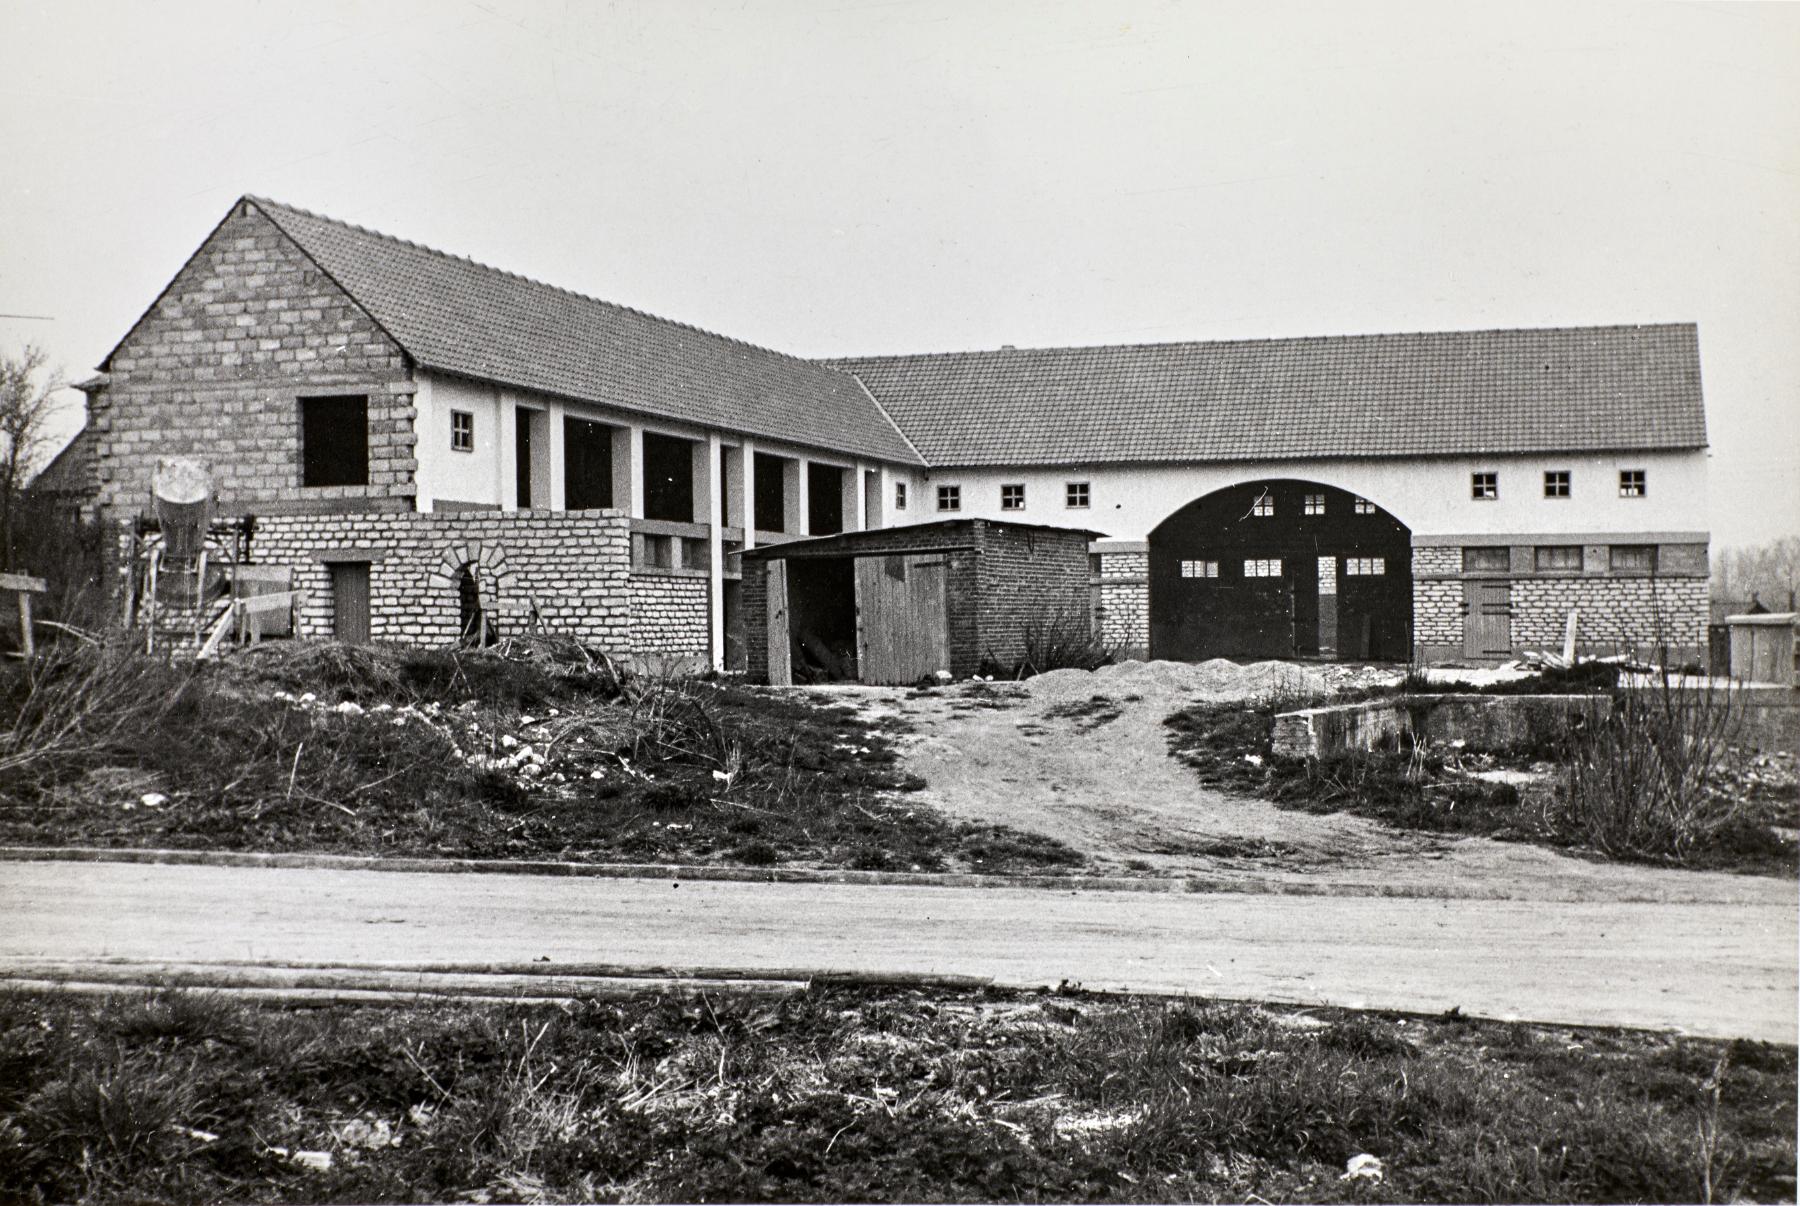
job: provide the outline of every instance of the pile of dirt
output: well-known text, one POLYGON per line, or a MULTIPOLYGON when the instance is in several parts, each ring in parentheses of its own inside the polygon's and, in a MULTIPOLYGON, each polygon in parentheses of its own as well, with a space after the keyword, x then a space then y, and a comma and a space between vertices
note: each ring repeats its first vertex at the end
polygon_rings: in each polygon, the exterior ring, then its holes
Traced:
POLYGON ((1259 699, 1275 695, 1311 696, 1328 690, 1327 677, 1316 669, 1277 661, 1241 664, 1220 658, 1201 663, 1128 660, 1089 671, 1070 669, 1052 671, 1027 680, 1025 685, 1032 698, 1050 703, 1089 699, 1095 695, 1197 698, 1211 700, 1259 699))

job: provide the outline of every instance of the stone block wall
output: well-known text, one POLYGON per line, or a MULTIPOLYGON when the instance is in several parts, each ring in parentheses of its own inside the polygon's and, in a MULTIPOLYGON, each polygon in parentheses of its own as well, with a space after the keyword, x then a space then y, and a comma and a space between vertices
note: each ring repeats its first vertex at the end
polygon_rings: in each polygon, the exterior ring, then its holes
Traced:
POLYGON ((635 572, 630 575, 631 648, 633 652, 707 655, 710 647, 709 583, 706 577, 635 572))
POLYGON ((1412 551, 1413 628, 1415 648, 1434 646, 1461 648, 1463 641, 1463 612, 1462 553, 1459 546, 1415 546, 1412 551))
POLYGON ((619 511, 537 512, 389 513, 261 516, 252 547, 256 562, 293 567, 295 588, 307 591, 297 636, 326 639, 334 634, 329 564, 362 561, 369 564, 371 636, 373 640, 418 645, 450 644, 460 638, 459 569, 472 565, 482 606, 504 635, 524 631, 535 618, 539 630, 568 636, 612 653, 629 653, 631 642, 628 520, 619 511))
POLYGON ((102 509, 113 518, 148 510, 150 478, 160 457, 193 456, 210 467, 224 511, 409 509, 414 491, 414 384, 402 350, 252 203, 242 203, 222 222, 118 347, 106 365, 110 381, 90 395, 90 422, 102 509), (364 395, 368 403, 368 485, 300 488, 300 399, 310 395, 364 395))
POLYGON ((1149 609, 1148 556, 1147 552, 1102 552, 1094 555, 1099 570, 1090 577, 1095 630, 1102 644, 1126 654, 1140 656, 1147 652, 1149 641, 1149 609))

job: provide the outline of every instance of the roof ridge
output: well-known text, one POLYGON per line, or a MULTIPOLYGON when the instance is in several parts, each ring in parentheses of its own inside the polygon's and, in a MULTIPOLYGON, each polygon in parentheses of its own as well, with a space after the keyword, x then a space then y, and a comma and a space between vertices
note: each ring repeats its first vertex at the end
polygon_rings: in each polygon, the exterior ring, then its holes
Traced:
POLYGON ((1311 335, 1270 336, 1232 339, 1197 339, 1062 345, 1005 346, 951 351, 880 353, 864 355, 821 357, 816 362, 836 367, 874 361, 951 359, 959 357, 1058 352, 1111 351, 1205 346, 1209 347, 1263 345, 1283 343, 1316 343, 1358 340, 1388 340, 1432 336, 1604 332, 1697 328, 1697 322, 1691 320, 1651 323, 1625 323, 1531 327, 1496 327, 1311 335))
POLYGON ((427 254, 467 264, 478 269, 668 326, 692 332, 751 350, 816 367, 832 367, 821 360, 800 356, 719 332, 555 284, 383 231, 255 194, 245 194, 244 199, 262 207, 272 207, 418 250, 427 254))

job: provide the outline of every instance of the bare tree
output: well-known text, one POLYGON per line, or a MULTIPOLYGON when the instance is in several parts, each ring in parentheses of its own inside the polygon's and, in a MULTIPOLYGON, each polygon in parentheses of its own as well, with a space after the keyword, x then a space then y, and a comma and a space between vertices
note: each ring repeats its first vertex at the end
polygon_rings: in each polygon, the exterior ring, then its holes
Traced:
POLYGON ((66 385, 60 370, 45 371, 47 357, 41 349, 28 343, 17 356, 0 354, 0 569, 10 570, 14 544, 14 525, 26 484, 46 443, 45 428, 52 410, 54 394, 66 385))
POLYGON ((1754 596, 1767 607, 1778 610, 1785 609, 1800 590, 1800 536, 1788 535, 1758 545, 1726 550, 1715 559, 1714 595, 1736 606, 1747 605, 1754 596))

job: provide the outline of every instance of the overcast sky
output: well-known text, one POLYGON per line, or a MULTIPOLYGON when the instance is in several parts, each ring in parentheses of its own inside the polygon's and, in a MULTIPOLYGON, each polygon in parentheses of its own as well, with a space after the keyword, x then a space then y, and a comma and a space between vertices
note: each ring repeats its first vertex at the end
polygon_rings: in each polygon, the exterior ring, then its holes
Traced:
POLYGON ((1800 531, 1800 4, 1094 3, 874 0, 350 3, 0 3, 0 43, 10 47, 0 109, 0 315, 0 346, 37 341, 76 379, 106 355, 240 193, 256 192, 605 298, 803 355, 1494 327, 1697 321, 1713 453, 1711 525, 1720 546, 1800 531))

